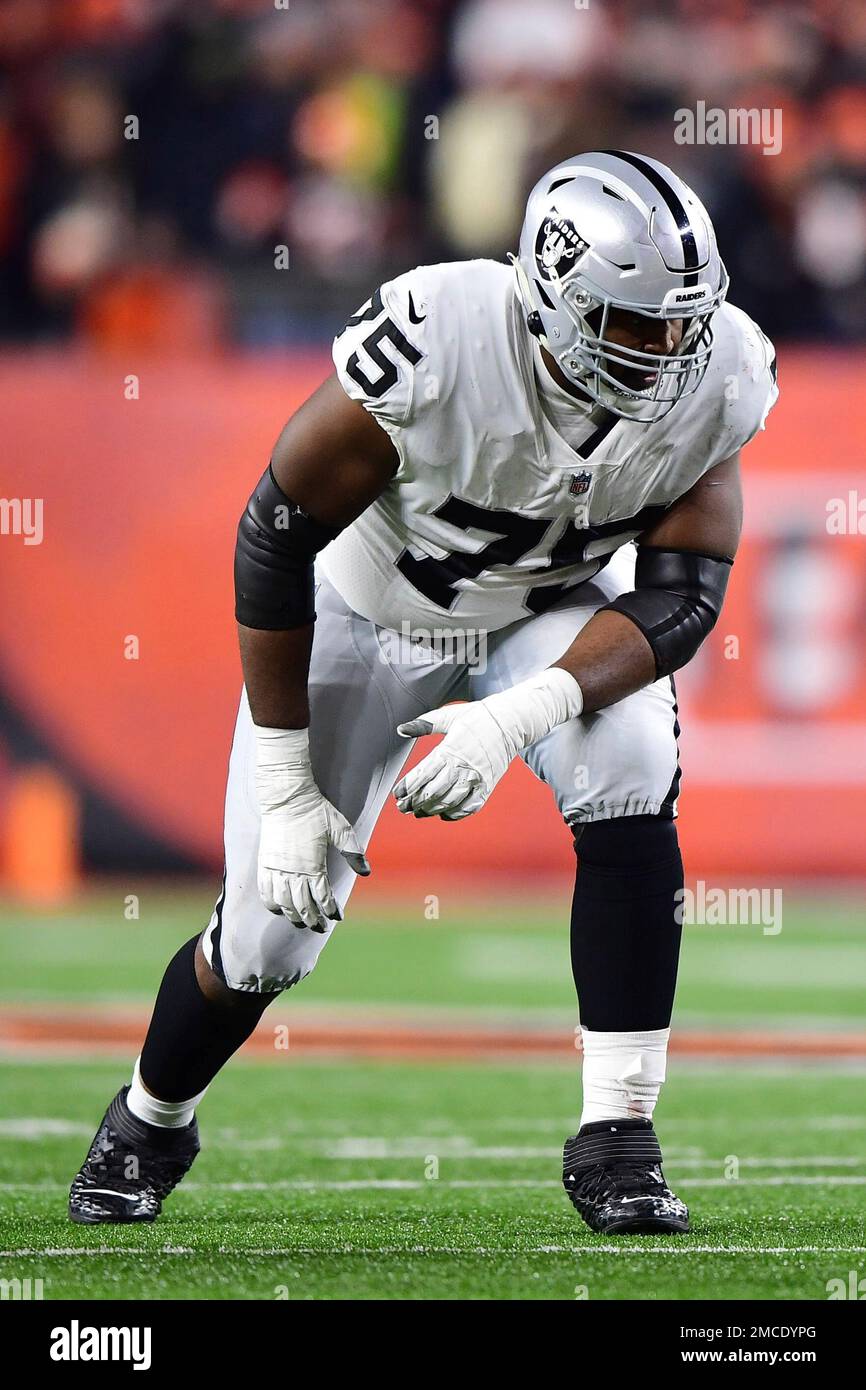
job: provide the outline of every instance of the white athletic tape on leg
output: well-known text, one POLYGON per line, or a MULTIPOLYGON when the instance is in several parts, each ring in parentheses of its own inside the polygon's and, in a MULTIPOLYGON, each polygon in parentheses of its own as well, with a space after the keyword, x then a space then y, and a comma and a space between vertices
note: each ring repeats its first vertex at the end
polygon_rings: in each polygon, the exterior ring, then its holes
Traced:
POLYGON ((163 1128, 183 1128, 190 1124, 197 1106, 206 1093, 207 1087, 197 1095, 180 1102, 165 1102, 151 1095, 145 1088, 141 1080, 140 1057, 136 1059, 132 1080, 127 1097, 127 1104, 131 1112, 144 1122, 163 1128))
POLYGON ((582 1028, 583 1053, 583 1108, 581 1124, 607 1119, 651 1118, 666 1071, 666 1054, 670 1028, 638 1032, 597 1032, 582 1028))

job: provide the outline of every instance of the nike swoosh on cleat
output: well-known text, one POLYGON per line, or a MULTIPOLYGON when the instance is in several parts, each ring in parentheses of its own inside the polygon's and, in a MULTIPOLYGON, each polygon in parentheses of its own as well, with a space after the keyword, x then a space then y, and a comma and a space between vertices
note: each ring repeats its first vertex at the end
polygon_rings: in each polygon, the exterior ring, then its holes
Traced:
POLYGON ((408 303, 409 305, 408 314, 410 321, 414 324, 419 324, 425 320, 428 315, 417 315, 415 308, 412 293, 410 290, 408 296, 408 303))
POLYGON ((100 1195, 108 1195, 130 1201, 136 1201, 140 1199, 141 1193, 132 1194, 128 1194, 109 1189, 101 1189, 87 1188, 82 1190, 79 1195, 83 1196, 100 1195))

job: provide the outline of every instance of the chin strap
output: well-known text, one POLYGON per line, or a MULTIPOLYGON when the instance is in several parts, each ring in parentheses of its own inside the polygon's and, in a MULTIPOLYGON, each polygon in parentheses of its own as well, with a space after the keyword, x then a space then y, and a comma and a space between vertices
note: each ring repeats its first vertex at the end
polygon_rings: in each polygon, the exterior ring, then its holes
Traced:
POLYGON ((540 341, 549 351, 553 351, 544 333, 543 325, 540 313, 534 305, 531 288, 525 271, 518 258, 509 252, 508 257, 514 269, 518 295, 526 314, 526 323, 529 333, 540 341))

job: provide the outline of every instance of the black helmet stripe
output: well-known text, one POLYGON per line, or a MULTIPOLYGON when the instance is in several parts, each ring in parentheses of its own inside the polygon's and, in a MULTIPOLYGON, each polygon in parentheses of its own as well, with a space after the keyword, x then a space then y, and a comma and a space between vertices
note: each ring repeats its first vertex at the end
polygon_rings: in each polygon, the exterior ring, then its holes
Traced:
POLYGON ((652 165, 640 157, 627 152, 615 150, 606 150, 601 153, 620 159, 629 164, 644 176, 658 191, 675 220, 681 237, 685 271, 684 286, 697 284, 698 279, 697 269, 701 265, 694 233, 686 209, 673 189, 652 165))

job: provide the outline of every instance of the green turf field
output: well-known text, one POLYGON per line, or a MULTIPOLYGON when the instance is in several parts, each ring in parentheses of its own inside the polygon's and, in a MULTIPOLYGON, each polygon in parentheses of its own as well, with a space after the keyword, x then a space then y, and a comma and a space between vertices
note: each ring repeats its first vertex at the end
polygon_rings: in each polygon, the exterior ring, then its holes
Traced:
MULTIPOLYGON (((573 1128, 579 1107, 577 1067, 555 1062, 487 1063, 299 1059, 291 1050, 270 1062, 237 1060, 216 1084, 199 1112, 205 1149, 154 1228, 80 1228, 65 1220, 65 1192, 107 1100, 128 1072, 127 1058, 4 1057, 0 1063, 1 1278, 42 1279, 45 1298, 161 1298, 826 1299, 828 1280, 866 1275, 866 1122, 863 1063, 674 1062, 657 1116, 669 1181, 692 1206, 694 1232, 688 1238, 607 1240, 593 1236, 573 1213, 557 1181, 562 1140, 573 1128)), ((414 1007, 420 1016, 573 1025, 564 906, 512 902, 506 914, 442 903, 440 920, 427 922, 420 903, 364 912, 330 944, 315 975, 278 1008, 354 1012, 385 1021, 414 1007)), ((683 1027, 855 1032, 859 1025, 866 952, 857 904, 786 904, 783 932, 765 937, 758 928, 689 930, 678 1015, 683 1027)), ((144 890, 140 921, 123 920, 122 895, 107 891, 78 910, 44 921, 7 911, 0 915, 3 1000, 47 1005, 145 1003, 169 951, 200 925, 205 897, 144 890)))

